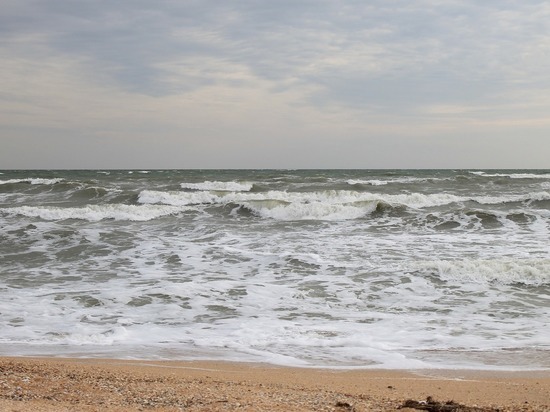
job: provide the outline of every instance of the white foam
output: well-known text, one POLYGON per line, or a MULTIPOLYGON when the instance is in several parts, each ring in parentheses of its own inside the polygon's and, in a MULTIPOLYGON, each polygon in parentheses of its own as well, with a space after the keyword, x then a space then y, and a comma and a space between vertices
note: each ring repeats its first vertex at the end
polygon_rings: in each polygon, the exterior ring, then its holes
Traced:
POLYGON ((550 179, 550 173, 544 173, 540 174, 528 173, 489 173, 478 171, 472 171, 469 173, 476 175, 484 177, 504 177, 514 179, 550 179))
POLYGON ((200 204, 225 203, 221 196, 208 192, 164 192, 160 191, 144 190, 139 193, 138 198, 138 202, 142 204, 162 204, 175 206, 196 205, 200 204))
POLYGON ((428 178, 410 177, 403 177, 399 178, 388 178, 384 180, 378 179, 370 179, 366 180, 356 179, 350 179, 346 181, 349 185, 361 184, 360 185, 382 186, 395 183, 414 183, 425 182, 429 180, 441 180, 443 179, 432 177, 428 178))
POLYGON ((18 179, 0 180, 0 184, 7 184, 28 183, 34 185, 52 185, 63 181, 65 179, 59 178, 48 179, 40 178, 24 178, 22 179, 18 179))
POLYGON ((2 212, 10 214, 41 218, 45 220, 57 220, 76 219, 92 221, 98 221, 106 219, 137 221, 146 221, 183 211, 185 209, 169 206, 145 205, 132 205, 114 204, 110 205, 90 205, 85 207, 77 208, 72 207, 66 208, 52 206, 48 207, 24 206, 19 207, 2 209, 2 212))
POLYGON ((482 204, 498 204, 514 202, 537 201, 550 200, 550 193, 546 191, 542 191, 540 192, 534 192, 526 194, 511 195, 495 196, 481 196, 473 197, 472 200, 482 204))
POLYGON ((231 181, 227 182, 215 181, 206 181, 201 183, 182 183, 181 186, 184 189, 210 191, 235 192, 246 192, 251 190, 254 184, 247 182, 237 182, 231 181))
POLYGON ((443 193, 425 195, 420 193, 410 193, 412 194, 389 195, 384 195, 380 197, 388 203, 394 205, 401 205, 413 208, 423 208, 446 205, 448 204, 457 203, 469 200, 468 198, 451 194, 443 193))
POLYGON ((357 184, 362 185, 366 185, 379 186, 386 185, 391 182, 384 180, 376 180, 378 179, 364 180, 351 179, 346 182, 350 185, 355 185, 357 184))
MULTIPOLYGON (((270 202, 283 202, 289 205, 303 205, 321 203, 331 208, 338 204, 343 207, 356 206, 361 203, 385 202, 393 206, 403 206, 415 208, 438 206, 468 200, 468 198, 445 193, 427 195, 418 193, 393 195, 377 194, 365 192, 329 190, 325 191, 309 192, 268 191, 259 193, 229 192, 221 194, 214 191, 188 192, 166 192, 145 190, 140 193, 138 201, 145 204, 189 205, 196 204, 211 204, 216 203, 220 204, 235 203, 248 206, 252 202, 265 202, 266 206, 270 202)), ((297 213, 291 212, 291 215, 299 215, 297 213)), ((333 209, 327 214, 332 215, 333 209)))
POLYGON ((493 282, 501 284, 510 284, 519 283, 537 286, 550 284, 550 259, 472 259, 468 260, 440 260, 416 262, 413 267, 418 270, 437 273, 442 280, 461 282, 488 283, 493 282))
POLYGON ((418 193, 398 194, 378 194, 343 190, 339 191, 334 190, 311 192, 296 192, 272 191, 255 193, 243 192, 225 192, 209 191, 187 192, 167 192, 146 190, 139 193, 138 202, 144 204, 163 204, 177 206, 209 204, 218 204, 222 205, 233 203, 245 206, 264 217, 280 220, 301 220, 316 219, 325 220, 354 219, 362 217, 374 211, 377 204, 382 202, 395 207, 406 207, 416 209, 428 208, 470 201, 474 201, 481 204, 502 204, 512 202, 521 202, 537 200, 550 200, 550 193, 545 191, 519 195, 483 196, 466 197, 447 193, 427 194, 418 193))
POLYGON ((352 219, 360 217, 372 212, 381 201, 394 206, 403 206, 415 208, 438 206, 469 200, 466 198, 446 193, 425 195, 420 193, 389 195, 341 190, 331 190, 315 192, 295 192, 271 191, 259 193, 237 192, 217 193, 213 191, 185 192, 166 192, 147 190, 140 192, 138 202, 146 204, 164 204, 178 206, 204 204, 219 204, 236 203, 250 208, 263 216, 281 220, 320 219, 334 220, 341 219, 352 219))
POLYGON ((74 329, 72 332, 65 335, 51 338, 51 343, 54 344, 73 345, 80 346, 85 345, 110 346, 114 344, 125 342, 129 336, 128 330, 123 326, 116 326, 107 330, 99 331, 94 331, 89 327, 82 327, 82 324, 76 324, 76 332, 74 329))
MULTIPOLYGON (((282 243, 279 234, 266 231, 251 237, 238 231, 228 236, 204 241, 191 232, 173 237, 148 236, 147 232, 128 250, 114 251, 111 256, 87 258, 79 268, 91 263, 94 272, 109 271, 110 265, 118 259, 124 262, 124 269, 117 269, 117 277, 107 282, 74 281, 69 285, 9 290, 0 301, 0 320, 4 334, 0 342, 60 346, 60 353, 84 347, 93 355, 107 349, 117 350, 120 356, 134 356, 142 348, 148 348, 144 356, 188 357, 197 351, 224 359, 265 362, 295 366, 398 368, 437 367, 436 363, 418 358, 413 351, 447 351, 456 348, 494 351, 505 346, 513 348, 538 347, 549 335, 544 329, 544 313, 523 319, 506 319, 506 323, 495 324, 494 318, 480 312, 499 299, 488 285, 506 263, 513 267, 514 261, 475 260, 455 262, 442 280, 450 279, 457 288, 441 289, 422 272, 436 271, 441 261, 420 261, 414 269, 421 273, 407 273, 378 261, 380 255, 388 256, 388 249, 405 242, 399 261, 407 268, 418 247, 415 238, 361 235, 363 227, 354 234, 343 228, 341 223, 335 230, 339 237, 322 230, 313 236, 298 229, 282 243), (163 261, 167 254, 178 254, 185 268, 170 272, 163 261), (490 277, 470 280, 463 277, 479 267, 490 270, 490 277), (102 302, 98 306, 86 307, 72 296, 90 295, 102 302), (142 306, 128 305, 129 300, 146 296, 152 302, 142 306), (18 316, 25 321, 14 327, 8 324, 18 316), (188 307, 178 306, 179 298, 187 299, 188 307), (215 306, 228 308, 226 315, 216 311, 215 306), (159 295, 171 297, 173 302, 161 302, 159 295), (354 280, 354 274, 365 274, 363 281, 354 280), (356 257, 351 263, 343 252, 356 257), (36 302, 23 308, 19 302, 36 302), (455 292, 458 303, 449 302, 455 292), (323 289, 319 294, 309 284, 323 289), (302 265, 315 267, 303 272, 302 265), (532 329, 532 337, 521 329, 532 329)), ((549 260, 516 261, 527 278, 532 275, 525 268, 534 267, 548 274, 549 260)), ((55 264, 59 271, 74 271, 73 262, 55 264)), ((87 237, 96 245, 102 242, 101 236, 87 237)), ((462 355, 462 364, 481 366, 467 359, 462 355)))
POLYGON ((249 202, 248 207, 262 216, 279 220, 344 220, 361 218, 373 212, 376 208, 378 202, 365 202, 361 205, 339 204, 327 204, 322 202, 304 203, 292 203, 288 205, 278 205, 274 207, 262 207, 257 203, 249 202))
MULTIPOLYGON (((550 271, 549 226, 550 213, 545 206, 528 201, 548 198, 548 192, 509 185, 467 188, 453 184, 427 188, 438 193, 409 193, 380 187, 377 193, 348 190, 320 190, 325 181, 266 181, 261 187, 286 187, 288 191, 217 190, 163 191, 182 175, 178 173, 164 182, 133 182, 119 183, 123 171, 109 185, 123 188, 126 200, 139 191, 138 205, 111 205, 79 207, 53 207, 31 195, 0 207, 0 226, 7 255, 0 290, 0 353, 52 354, 90 356, 106 353, 124 356, 179 358, 197 357, 278 363, 292 366, 397 368, 436 367, 550 368, 548 360, 550 333, 548 328, 550 271), (536 351, 543 362, 510 357, 528 350, 536 351), (503 225, 483 225, 484 213, 499 220, 503 225), (176 215, 145 225, 132 220, 148 220, 172 214, 176 215), (124 222, 86 223, 103 219, 117 219, 124 222), (444 229, 440 224, 449 221, 460 223, 444 229), (300 224, 294 221, 313 219, 323 221, 300 224), (463 204, 474 201, 497 207, 463 204), (42 218, 32 221, 14 215, 42 218), (34 202, 34 207, 13 207, 34 202)), ((67 194, 50 192, 57 204, 68 204, 67 194)), ((337 177, 330 185, 340 188, 343 180, 337 177)))

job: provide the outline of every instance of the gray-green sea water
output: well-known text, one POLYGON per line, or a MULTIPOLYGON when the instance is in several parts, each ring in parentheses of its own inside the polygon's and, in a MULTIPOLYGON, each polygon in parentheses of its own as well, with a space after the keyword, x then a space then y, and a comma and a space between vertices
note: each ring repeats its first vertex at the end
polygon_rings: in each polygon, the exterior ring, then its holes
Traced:
POLYGON ((550 170, 291 170, 9 171, 0 171, 0 355, 108 356, 124 358, 207 359, 241 360, 316 367, 550 369, 550 170))

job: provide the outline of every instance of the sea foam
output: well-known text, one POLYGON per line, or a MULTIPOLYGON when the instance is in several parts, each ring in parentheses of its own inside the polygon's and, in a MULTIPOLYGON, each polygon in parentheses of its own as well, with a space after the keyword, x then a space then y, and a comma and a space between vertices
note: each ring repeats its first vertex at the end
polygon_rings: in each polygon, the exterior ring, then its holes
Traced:
POLYGON ((424 272, 437 274, 442 280, 453 282, 496 283, 505 285, 514 284, 520 284, 536 286, 546 285, 550 285, 550 259, 505 259, 482 259, 425 261, 415 262, 414 266, 419 270, 424 272))
MULTIPOLYGON (((87 356, 182 359, 197 358, 266 362, 305 367, 366 368, 433 368, 550 369, 549 291, 550 272, 548 180, 469 175, 467 171, 165 171, 76 171, 3 171, 2 179, 19 182, 2 186, 0 192, 0 354, 87 356), (65 182, 47 181, 52 176, 65 182)), ((484 174, 532 174, 528 171, 491 171, 484 174)))
POLYGON ((22 179, 16 179, 0 180, 0 184, 8 184, 27 183, 33 185, 52 185, 63 181, 65 179, 59 178, 48 179, 42 178, 24 178, 22 179))
POLYGON ((70 207, 66 208, 52 206, 48 207, 28 206, 1 209, 0 212, 16 215, 20 215, 30 217, 37 217, 46 220, 57 220, 78 219, 92 221, 98 221, 106 219, 137 221, 146 221, 183 211, 184 209, 176 207, 151 205, 128 205, 116 204, 110 205, 91 205, 79 208, 70 207))
POLYGON ((182 183, 181 186, 184 189, 208 191, 238 192, 245 191, 250 191, 254 185, 252 183, 242 182, 232 182, 206 181, 201 183, 182 183))

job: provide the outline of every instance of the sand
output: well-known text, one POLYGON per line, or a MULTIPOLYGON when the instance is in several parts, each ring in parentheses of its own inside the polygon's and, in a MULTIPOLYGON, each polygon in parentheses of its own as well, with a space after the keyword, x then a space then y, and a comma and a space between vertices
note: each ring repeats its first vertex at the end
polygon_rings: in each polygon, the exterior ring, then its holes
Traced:
POLYGON ((0 411, 267 411, 414 411, 418 410, 463 411, 550 411, 550 372, 524 372, 520 373, 467 371, 397 371, 377 370, 343 371, 320 369, 286 368, 267 365, 218 362, 132 361, 93 359, 21 358, 0 358, 0 411), (455 404, 443 405, 434 403, 454 400, 455 404), (434 400, 431 404, 425 402, 428 395, 434 400), (413 408, 403 407, 408 399, 413 408))

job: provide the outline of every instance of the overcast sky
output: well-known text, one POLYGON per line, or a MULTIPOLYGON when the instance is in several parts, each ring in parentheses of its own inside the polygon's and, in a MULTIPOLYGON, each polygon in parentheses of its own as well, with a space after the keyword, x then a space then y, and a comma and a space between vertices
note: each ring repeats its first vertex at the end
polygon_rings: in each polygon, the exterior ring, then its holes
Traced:
POLYGON ((296 0, 196 0, 3 0, 0 9, 0 169, 19 168, 550 168, 550 2, 529 0, 362 0, 352 1, 296 0))

